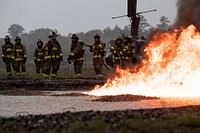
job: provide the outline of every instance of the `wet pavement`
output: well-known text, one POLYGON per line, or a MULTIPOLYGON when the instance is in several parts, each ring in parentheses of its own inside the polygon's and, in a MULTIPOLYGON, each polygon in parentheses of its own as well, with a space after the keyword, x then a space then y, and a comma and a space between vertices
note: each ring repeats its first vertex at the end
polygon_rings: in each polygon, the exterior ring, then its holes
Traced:
POLYGON ((74 112, 79 111, 86 111, 91 110, 98 111, 96 110, 103 111, 121 110, 132 109, 143 109, 158 108, 177 107, 195 105, 200 105, 200 98, 163 98, 152 100, 146 100, 130 102, 95 102, 91 101, 98 98, 97 97, 85 96, 80 96, 76 97, 72 96, 53 96, 51 95, 58 94, 73 93, 69 91, 67 92, 54 92, 48 93, 42 96, 8 96, 0 95, 0 117, 10 117, 22 115, 32 115, 45 114, 60 113, 68 111, 74 112))

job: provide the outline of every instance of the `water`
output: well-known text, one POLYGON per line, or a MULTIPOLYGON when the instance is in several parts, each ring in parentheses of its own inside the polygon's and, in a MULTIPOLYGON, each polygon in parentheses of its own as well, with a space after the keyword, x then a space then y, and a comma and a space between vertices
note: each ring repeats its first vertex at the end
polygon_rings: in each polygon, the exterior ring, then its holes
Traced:
MULTIPOLYGON (((92 102, 91 100, 97 99, 94 97, 78 97, 60 96, 56 97, 48 94, 44 96, 4 96, 0 95, 0 117, 11 117, 21 115, 26 115, 30 114, 32 115, 45 114, 60 113, 68 111, 74 112, 75 111, 85 111, 92 110, 109 111, 116 110, 137 109, 146 109, 155 108, 172 107, 176 107, 194 105, 200 105, 200 98, 163 98, 155 100, 147 100, 131 102, 92 102)), ((57 94, 70 93, 72 92, 52 92, 52 94, 57 94)))

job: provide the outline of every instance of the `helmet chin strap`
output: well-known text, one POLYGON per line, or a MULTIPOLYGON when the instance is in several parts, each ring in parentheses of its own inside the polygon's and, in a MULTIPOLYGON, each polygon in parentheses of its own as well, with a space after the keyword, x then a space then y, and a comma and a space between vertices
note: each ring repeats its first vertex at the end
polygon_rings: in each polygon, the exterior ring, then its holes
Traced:
POLYGON ((17 44, 21 44, 21 41, 19 40, 16 41, 17 44))
POLYGON ((10 40, 5 40, 5 41, 7 44, 10 43, 10 40))

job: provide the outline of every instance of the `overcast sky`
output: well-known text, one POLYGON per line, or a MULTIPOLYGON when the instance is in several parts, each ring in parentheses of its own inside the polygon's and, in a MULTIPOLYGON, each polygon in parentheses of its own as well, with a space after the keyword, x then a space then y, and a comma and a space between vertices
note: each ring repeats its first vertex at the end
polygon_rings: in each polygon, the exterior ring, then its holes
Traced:
MULTIPOLYGON (((28 32, 35 29, 42 28, 46 28, 57 29, 61 35, 66 35, 69 33, 79 32, 83 31, 84 32, 95 29, 103 29, 109 26, 109 27, 113 28, 116 24, 122 28, 130 23, 128 18, 122 18, 114 20, 110 19, 114 16, 123 15, 127 14, 127 0, 0 0, 0 37, 4 37, 7 31, 11 24, 19 24, 23 26, 26 30, 28 32)), ((159 18, 163 15, 167 17, 173 22, 176 16, 176 0, 138 0, 138 12, 143 11, 154 9, 157 9, 157 12, 152 13, 144 14, 150 24, 154 26, 159 22, 159 18)))

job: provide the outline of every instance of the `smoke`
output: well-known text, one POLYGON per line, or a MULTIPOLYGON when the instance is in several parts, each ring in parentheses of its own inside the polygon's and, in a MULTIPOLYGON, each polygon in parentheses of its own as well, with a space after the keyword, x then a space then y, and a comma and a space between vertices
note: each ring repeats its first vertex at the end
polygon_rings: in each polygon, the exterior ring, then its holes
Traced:
POLYGON ((200 0, 178 0, 177 3, 177 17, 175 23, 175 28, 186 27, 187 27, 192 24, 195 25, 199 30, 200 28, 200 0))

